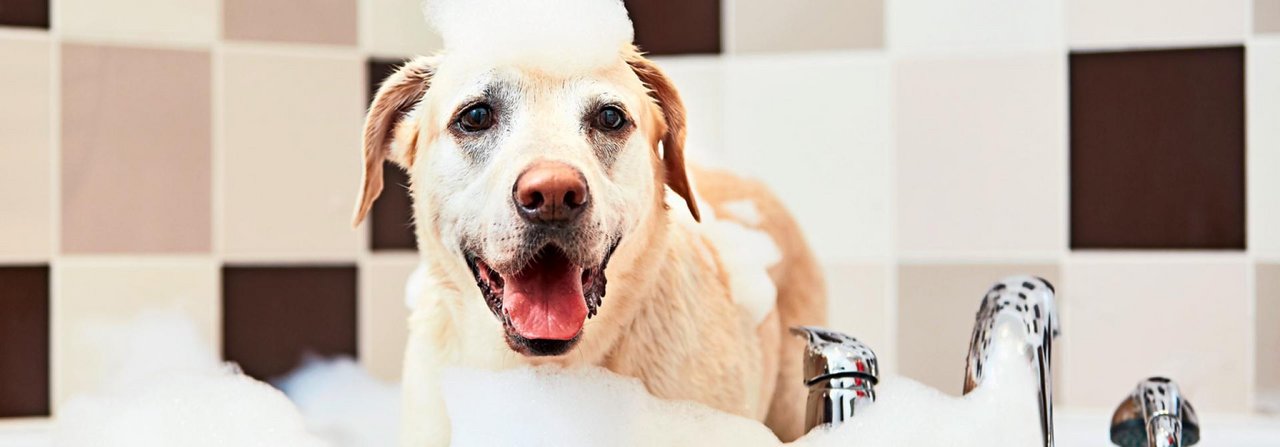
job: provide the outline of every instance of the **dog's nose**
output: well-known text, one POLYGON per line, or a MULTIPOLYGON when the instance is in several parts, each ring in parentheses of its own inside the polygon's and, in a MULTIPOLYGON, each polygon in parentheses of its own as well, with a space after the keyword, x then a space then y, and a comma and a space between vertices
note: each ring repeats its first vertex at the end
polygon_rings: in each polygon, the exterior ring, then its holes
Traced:
POLYGON ((585 179, 580 171, 562 162, 540 162, 531 166, 519 176, 513 188, 513 199, 520 214, 529 222, 554 223, 570 221, 580 215, 588 203, 588 190, 585 179))

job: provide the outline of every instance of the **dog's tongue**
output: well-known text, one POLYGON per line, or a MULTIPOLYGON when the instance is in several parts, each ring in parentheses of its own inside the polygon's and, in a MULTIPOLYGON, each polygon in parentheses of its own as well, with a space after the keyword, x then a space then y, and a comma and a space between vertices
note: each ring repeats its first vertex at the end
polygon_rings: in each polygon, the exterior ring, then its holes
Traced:
POLYGON ((503 298, 503 307, 517 333, 528 339, 569 340, 576 336, 582 328, 588 311, 583 294, 582 279, 583 269, 572 264, 560 250, 552 249, 546 251, 536 260, 515 275, 504 279, 503 298))

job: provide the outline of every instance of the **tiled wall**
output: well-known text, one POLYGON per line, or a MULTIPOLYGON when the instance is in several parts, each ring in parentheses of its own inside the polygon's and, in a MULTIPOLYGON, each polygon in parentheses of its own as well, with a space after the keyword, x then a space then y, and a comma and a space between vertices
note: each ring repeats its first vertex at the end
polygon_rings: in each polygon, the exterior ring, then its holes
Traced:
MULTIPOLYGON (((1009 273, 1036 273, 1058 284, 1064 332, 1055 353, 1059 405, 1107 409, 1145 375, 1166 374, 1178 379, 1204 412, 1280 408, 1261 396, 1280 396, 1280 153, 1280 0, 817 0, 796 3, 759 0, 629 1, 640 42, 674 75, 690 108, 692 159, 763 179, 785 198, 824 264, 831 293, 832 324, 871 343, 888 369, 958 394, 973 313, 987 284, 1009 273)), ((418 0, 58 0, 3 0, 0 14, 0 417, 47 416, 66 397, 97 386, 107 358, 86 341, 87 328, 128 319, 155 309, 187 314, 211 348, 263 378, 287 371, 305 351, 354 355, 381 378, 397 379, 404 332, 403 282, 416 263, 404 190, 391 187, 360 232, 347 224, 359 176, 358 134, 371 87, 399 60, 440 46, 417 13, 418 0)), ((405 185, 403 173, 389 168, 387 184, 405 185)))

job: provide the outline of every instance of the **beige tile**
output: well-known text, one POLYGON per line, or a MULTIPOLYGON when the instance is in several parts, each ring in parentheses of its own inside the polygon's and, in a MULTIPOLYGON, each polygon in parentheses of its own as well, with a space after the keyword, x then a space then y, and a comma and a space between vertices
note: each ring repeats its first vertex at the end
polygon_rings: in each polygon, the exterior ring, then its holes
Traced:
POLYGON ((737 173, 765 182, 786 204, 799 223, 817 256, 825 262, 884 259, 891 248, 891 159, 890 71, 888 58, 881 52, 845 52, 837 53, 739 56, 726 61, 726 102, 724 108, 723 166, 737 173))
POLYGON ((949 0, 890 0, 886 11, 888 49, 898 54, 967 52, 967 53, 997 51, 1037 49, 1060 49, 1064 40, 1062 0, 1025 1, 1021 0, 969 0, 961 2, 949 0))
POLYGON ((1259 34, 1280 32, 1280 0, 1254 0, 1254 7, 1253 11, 1254 23, 1254 33, 1259 34))
POLYGON ((356 0, 223 0, 224 14, 223 18, 224 38, 231 40, 245 40, 344 45, 356 45, 357 29, 356 0))
POLYGON ((725 76, 723 59, 719 56, 658 56, 653 58, 676 85, 687 112, 686 157, 695 164, 705 165, 718 163, 723 159, 724 135, 725 76))
POLYGON ((1260 394, 1280 395, 1280 326, 1273 323, 1280 321, 1280 263, 1265 263, 1257 266, 1255 281, 1257 290, 1255 318, 1256 334, 1255 350, 1257 389, 1260 394))
POLYGON ((828 327, 849 334, 870 346, 877 356, 882 373, 896 372, 897 355, 894 342, 892 321, 895 307, 889 289, 891 266, 884 264, 828 263, 824 268, 828 300, 828 327))
POLYGON ((728 33, 726 46, 732 53, 831 50, 882 47, 884 40, 884 0, 826 0, 806 1, 802 7, 791 3, 747 0, 728 0, 725 6, 725 20, 728 33))
POLYGON ((1256 254, 1280 258, 1280 126, 1262 124, 1280 122, 1280 41, 1257 40, 1248 44, 1246 56, 1247 162, 1247 244, 1248 248, 1256 254))
POLYGON ((81 39, 97 39, 140 41, 167 44, 208 44, 217 38, 217 26, 218 0, 58 0, 52 2, 54 27, 59 35, 81 39))
POLYGON ((1058 51, 1017 56, 956 59, 914 59, 898 61, 895 74, 895 122, 897 153, 897 210, 898 248, 909 257, 970 256, 976 254, 1010 256, 1054 256, 1065 248, 1066 110, 1065 55, 1058 51))
POLYGON ((222 145, 224 169, 223 251, 232 259, 286 258, 291 259, 353 259, 363 245, 366 233, 351 229, 351 212, 360 178, 360 138, 364 104, 363 62, 355 55, 299 55, 229 49, 224 54, 223 122, 222 145))
POLYGON ((405 293, 407 280, 418 265, 419 259, 416 254, 401 255, 375 255, 361 267, 359 281, 361 286, 358 308, 358 349, 360 363, 375 376, 385 381, 396 382, 400 380, 407 334, 407 320, 409 315, 405 293))
MULTIPOLYGON (((898 267, 898 302, 897 335, 898 365, 900 373, 949 394, 958 395, 962 393, 966 360, 976 314, 986 293, 993 284, 1006 277, 1017 275, 1033 275, 1042 277, 1054 284, 1058 291, 1057 304, 1061 310, 1064 290, 1057 266, 1048 264, 907 264, 898 267)), ((1061 357, 1056 353, 1062 351, 1061 337, 1055 341, 1053 365, 1056 383, 1060 383, 1061 357)))
POLYGON ((1066 2, 1068 41, 1072 48, 1112 48, 1142 46, 1195 46, 1213 43, 1242 42, 1248 30, 1249 0, 1182 0, 1175 2, 1163 0, 1071 0, 1066 2))
POLYGON ((422 2, 418 0, 359 0, 361 4, 360 17, 360 36, 361 46, 375 54, 391 56, 406 56, 428 54, 441 49, 443 45, 441 38, 428 26, 421 11, 422 2))
POLYGON ((53 95, 50 83, 51 44, 47 38, 0 38, 0 97, 6 98, 0 110, 0 149, 0 205, 4 218, 0 220, 0 257, 12 257, 33 259, 48 259, 52 248, 51 211, 54 202, 50 177, 51 173, 50 110, 53 95))
POLYGON ((217 263, 209 259, 181 258, 155 258, 145 260, 96 259, 63 259, 54 263, 53 274, 52 337, 53 387, 55 407, 75 395, 118 385, 116 375, 121 371, 139 372, 154 364, 181 364, 181 358, 148 359, 137 350, 157 347, 183 349, 177 355, 197 355, 185 346, 174 346, 159 340, 130 340, 128 336, 120 333, 124 325, 137 322, 136 318, 152 317, 176 324, 179 330, 194 330, 197 338, 214 356, 220 352, 220 305, 217 263), (185 321, 173 322, 174 315, 182 317, 185 321), (136 364, 124 364, 130 361, 143 361, 136 364), (145 347, 130 343, 148 343, 145 347), (193 324, 194 328, 185 327, 186 323, 193 324))
POLYGON ((66 253, 174 253, 207 252, 211 244, 211 103, 210 58, 208 52, 65 44, 62 49, 62 174, 62 250, 66 253))
POLYGON ((1201 412, 1247 411, 1250 391, 1250 298, 1247 283, 1248 265, 1243 255, 1203 254, 1142 255, 1108 254, 1077 255, 1069 259, 1064 272, 1073 298, 1064 304, 1063 336, 1069 340, 1065 347, 1064 386, 1061 403, 1065 406, 1111 408, 1141 379, 1156 375, 1173 378, 1201 412))

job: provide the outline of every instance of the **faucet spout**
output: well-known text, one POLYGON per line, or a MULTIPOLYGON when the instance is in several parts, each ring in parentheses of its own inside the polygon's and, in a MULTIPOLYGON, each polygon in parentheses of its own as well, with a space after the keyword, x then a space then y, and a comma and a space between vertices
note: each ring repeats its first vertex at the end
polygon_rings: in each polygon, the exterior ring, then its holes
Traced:
POLYGON ((1153 377, 1139 383, 1130 396, 1121 403, 1114 413, 1110 430, 1112 443, 1124 447, 1179 447, 1193 445, 1199 441, 1200 435, 1198 418, 1193 407, 1183 397, 1176 383, 1164 377, 1153 377))
POLYGON ((802 326, 790 328, 792 333, 806 339, 807 343, 804 360, 805 385, 809 388, 805 422, 806 432, 820 426, 833 426, 841 424, 875 401, 875 387, 879 379, 878 361, 873 351, 866 345, 852 337, 839 332, 817 327, 802 326))
POLYGON ((1019 352, 1035 375, 1043 446, 1050 447, 1054 445, 1051 356, 1052 342, 1059 332, 1054 301, 1055 291, 1053 285, 1042 278, 1027 276, 1016 276, 1003 279, 988 290, 977 313, 966 364, 964 393, 967 394, 982 385, 984 380, 991 375, 992 364, 1001 349, 1011 349, 1019 352))

